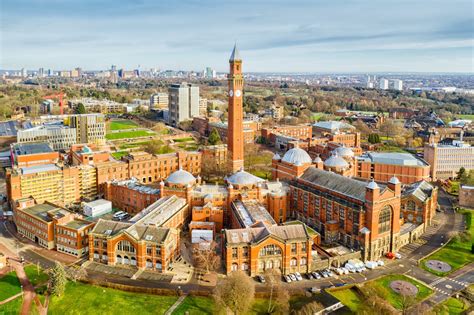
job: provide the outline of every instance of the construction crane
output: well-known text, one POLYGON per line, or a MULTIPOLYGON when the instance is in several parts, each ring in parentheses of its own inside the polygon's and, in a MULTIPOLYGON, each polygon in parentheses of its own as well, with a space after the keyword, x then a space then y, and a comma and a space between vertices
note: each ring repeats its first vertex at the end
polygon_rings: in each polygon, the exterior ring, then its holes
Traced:
POLYGON ((65 93, 61 92, 58 93, 49 95, 43 97, 43 99, 47 100, 48 99, 59 99, 60 114, 62 115, 64 114, 63 105, 64 107, 63 101, 63 97, 67 96, 66 95, 65 93))

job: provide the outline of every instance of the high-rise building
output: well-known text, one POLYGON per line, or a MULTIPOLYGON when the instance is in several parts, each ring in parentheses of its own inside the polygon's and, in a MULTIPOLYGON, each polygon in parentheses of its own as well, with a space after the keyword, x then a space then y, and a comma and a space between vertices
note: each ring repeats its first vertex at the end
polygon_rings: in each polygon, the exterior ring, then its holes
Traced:
POLYGON ((22 68, 21 71, 21 76, 23 77, 27 77, 28 75, 27 74, 27 70, 24 68, 22 68))
POLYGON ((379 88, 383 90, 387 90, 389 87, 389 83, 387 79, 381 79, 379 83, 379 88))
POLYGON ((44 74, 44 68, 39 68, 38 73, 38 75, 36 76, 40 77, 44 77, 45 72, 44 74))
POLYGON ((431 176, 432 180, 453 178, 456 177, 461 167, 464 167, 467 171, 474 170, 474 147, 461 141, 454 140, 452 145, 446 145, 434 143, 425 144, 424 149, 424 160, 431 165, 431 176))
POLYGON ((403 81, 398 79, 395 79, 392 81, 393 87, 394 90, 402 91, 403 89, 403 81))
POLYGON ((243 97, 242 93, 243 87, 242 60, 236 45, 235 45, 229 60, 230 66, 230 72, 228 78, 229 94, 228 117, 228 134, 227 141, 229 153, 230 171, 235 172, 242 168, 244 164, 244 143, 243 120, 243 97))
POLYGON ((209 67, 205 67, 207 68, 203 71, 203 77, 206 79, 214 79, 216 76, 216 71, 209 67))
POLYGON ((164 109, 168 108, 169 101, 169 97, 167 93, 155 93, 151 95, 150 100, 150 108, 153 109, 164 109))
POLYGON ((186 121, 198 116, 199 116, 199 87, 195 85, 184 82, 180 84, 172 84, 169 89, 169 102, 168 106, 169 110, 169 122, 171 125, 178 126, 180 122, 186 121))

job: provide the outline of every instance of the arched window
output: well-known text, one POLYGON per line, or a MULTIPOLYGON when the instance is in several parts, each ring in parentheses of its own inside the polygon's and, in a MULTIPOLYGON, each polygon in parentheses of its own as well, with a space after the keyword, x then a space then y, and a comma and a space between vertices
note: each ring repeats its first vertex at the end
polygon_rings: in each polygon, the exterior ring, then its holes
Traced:
POLYGON ((135 253, 135 248, 130 242, 126 240, 121 240, 123 241, 118 242, 117 246, 117 250, 126 252, 135 253))
POLYGON ((293 266, 291 267, 297 266, 297 259, 295 258, 291 258, 290 262, 290 266, 293 266))
POLYGON ((231 267, 231 271, 237 271, 238 269, 238 265, 235 263, 233 263, 231 267))
POLYGON ((248 264, 247 263, 243 263, 241 266, 241 268, 243 271, 247 271, 249 268, 248 264))
POLYGON ((300 265, 302 266, 306 266, 307 262, 307 259, 304 257, 303 256, 300 260, 300 265))
POLYGON ((281 248, 273 244, 270 245, 268 245, 262 248, 259 253, 259 256, 268 256, 281 255, 281 248))
POLYGON ((379 223, 378 229, 378 233, 380 234, 389 231, 391 227, 391 208, 390 206, 386 206, 380 211, 379 216, 378 225, 379 223))
POLYGON ((414 201, 410 200, 407 203, 407 210, 414 211, 416 209, 416 205, 414 201))

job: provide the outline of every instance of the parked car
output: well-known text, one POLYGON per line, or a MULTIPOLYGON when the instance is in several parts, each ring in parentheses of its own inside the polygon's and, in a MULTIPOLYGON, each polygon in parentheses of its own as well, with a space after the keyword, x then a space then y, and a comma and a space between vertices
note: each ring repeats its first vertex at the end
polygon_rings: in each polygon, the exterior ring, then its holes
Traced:
POLYGON ((289 274, 289 276, 292 282, 293 281, 297 281, 297 279, 295 275, 293 274, 289 274))
POLYGON ((318 272, 314 271, 313 270, 312 274, 315 279, 321 279, 321 276, 318 272))
POLYGON ((341 267, 341 268, 344 273, 345 274, 349 274, 349 270, 347 268, 343 267, 341 267))
POLYGON ((394 259, 395 258, 395 254, 391 252, 387 252, 389 253, 385 254, 386 258, 390 259, 394 259))
POLYGON ((311 273, 307 273, 306 276, 309 280, 315 279, 314 278, 314 277, 311 273))
POLYGON ((395 253, 395 258, 397 259, 401 259, 402 257, 403 256, 399 253, 395 253))
POLYGON ((365 267, 369 269, 376 269, 374 268, 378 267, 378 263, 373 261, 368 261, 365 263, 365 267))
POLYGON ((378 266, 384 266, 384 261, 380 260, 377 261, 378 266))
POLYGON ((347 284, 343 282, 344 283, 339 283, 335 284, 335 287, 341 287, 347 284))
POLYGON ((313 293, 320 293, 321 290, 320 289, 316 287, 312 287, 311 289, 310 287, 310 292, 313 293))
POLYGON ((265 278, 261 275, 257 275, 257 278, 259 282, 264 283, 265 283, 265 278))
POLYGON ((326 272, 328 271, 323 271, 325 270, 321 271, 321 273, 324 278, 328 278, 329 277, 329 273, 326 272))
POLYGON ((341 275, 345 274, 344 273, 342 269, 340 268, 336 268, 335 270, 336 274, 341 275))
POLYGON ((326 271, 330 277, 334 276, 334 274, 331 270, 327 269, 326 270, 326 271))
POLYGON ((288 275, 284 275, 283 277, 285 281, 285 282, 289 283, 293 281, 291 279, 288 275))
POLYGON ((298 281, 302 281, 303 279, 300 273, 299 272, 295 272, 294 274, 296 278, 298 281))
POLYGON ((127 213, 123 211, 119 211, 113 214, 113 218, 117 218, 123 215, 124 214, 125 214, 127 213))

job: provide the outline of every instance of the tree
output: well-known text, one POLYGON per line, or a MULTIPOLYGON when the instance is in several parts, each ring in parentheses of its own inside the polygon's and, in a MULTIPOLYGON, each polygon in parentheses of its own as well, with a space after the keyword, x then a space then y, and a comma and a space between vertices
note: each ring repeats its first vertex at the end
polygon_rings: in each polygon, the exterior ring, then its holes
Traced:
POLYGON ((416 299, 414 295, 406 294, 404 292, 400 292, 401 297, 400 302, 400 303, 402 310, 402 314, 404 315, 408 314, 408 310, 416 303, 416 299))
POLYGON ((215 128, 213 128, 208 138, 208 143, 211 145, 215 145, 221 143, 221 138, 218 132, 215 128))
POLYGON ((213 297, 218 308, 227 312, 231 312, 233 314, 245 314, 253 303, 255 291, 255 283, 247 274, 242 271, 233 271, 226 279, 218 283, 214 290, 213 297))
POLYGON ((87 278, 87 271, 85 268, 81 267, 72 267, 72 266, 65 269, 68 278, 72 280, 74 282, 82 280, 87 278))
POLYGON ((387 137, 394 137, 397 135, 401 135, 403 131, 403 126, 400 124, 392 120, 387 120, 380 126, 379 131, 387 137))
POLYGON ((461 183, 465 182, 468 178, 468 176, 465 168, 463 167, 461 167, 457 173, 457 178, 461 183))
POLYGON ((269 314, 277 312, 284 314, 288 313, 289 307, 289 300, 290 296, 288 292, 282 285, 281 277, 281 273, 274 269, 270 269, 265 272, 264 276, 266 280, 266 284, 267 290, 270 294, 268 301, 268 305, 267 312, 269 314))
POLYGON ((315 301, 304 305, 301 309, 293 311, 292 314, 301 315, 312 315, 317 313, 324 309, 324 306, 318 302, 315 301))
POLYGON ((83 103, 79 103, 76 109, 76 113, 79 114, 85 114, 87 112, 85 107, 83 103))
POLYGON ((49 272, 49 293, 52 295, 61 296, 64 292, 67 281, 66 274, 65 270, 62 264, 56 261, 55 265, 49 272))
POLYGON ((210 182, 216 179, 219 180, 223 178, 228 172, 227 166, 226 162, 222 163, 219 161, 213 156, 206 156, 202 158, 205 163, 202 163, 201 168, 201 176, 204 181, 210 182))
POLYGON ((353 125, 356 129, 356 130, 360 132, 363 137, 365 137, 371 134, 371 129, 363 122, 359 120, 357 120, 357 121, 353 123, 353 125))
POLYGON ((373 133, 368 136, 368 142, 372 144, 380 143, 380 138, 378 134, 373 133))
POLYGON ((165 145, 161 140, 153 140, 146 144, 145 148, 144 146, 144 151, 151 154, 163 154, 173 152, 173 150, 169 145, 165 145))
POLYGON ((209 246, 202 246, 203 243, 193 245, 193 259, 195 266, 201 269, 205 270, 206 273, 208 273, 215 270, 219 267, 220 263, 220 257, 217 253, 217 243, 213 241, 209 243, 209 246))

